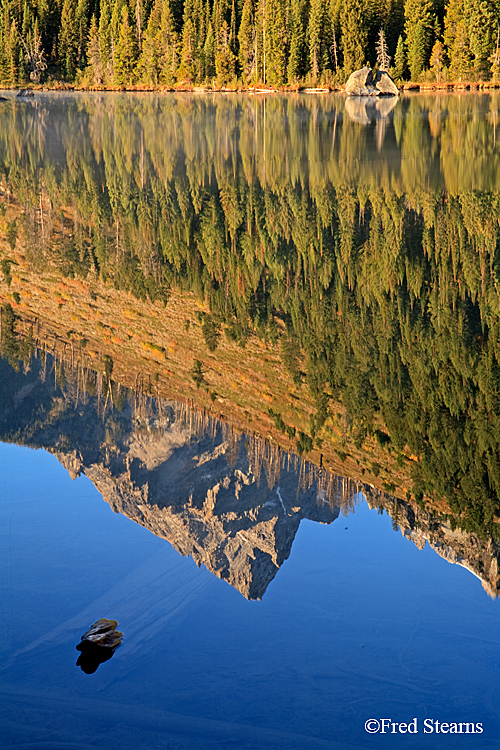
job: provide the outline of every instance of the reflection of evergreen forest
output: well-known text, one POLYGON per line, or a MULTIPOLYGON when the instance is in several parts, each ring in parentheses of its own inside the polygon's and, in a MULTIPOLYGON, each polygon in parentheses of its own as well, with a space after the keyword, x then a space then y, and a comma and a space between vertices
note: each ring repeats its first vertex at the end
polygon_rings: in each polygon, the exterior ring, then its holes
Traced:
MULTIPOLYGON (((371 437, 402 461, 413 455, 415 497, 445 498, 466 527, 496 529, 493 519, 500 512, 500 432, 499 159, 495 133, 499 98, 485 95, 466 98, 408 98, 399 103, 389 119, 376 118, 367 126, 348 118, 342 99, 239 99, 149 98, 102 97, 40 100, 37 106, 8 105, 0 111, 0 144, 4 197, 25 207, 19 220, 3 222, 11 248, 23 235, 30 264, 41 269, 55 265, 74 277, 96 272, 109 284, 167 304, 170 287, 193 291, 208 301, 211 313, 202 320, 206 346, 215 350, 221 333, 243 345, 252 333, 274 342, 292 379, 313 396, 317 409, 308 434, 298 435, 297 448, 304 453, 327 438, 332 403, 340 401, 347 411, 349 439, 359 445, 371 437)), ((2 285, 9 282, 10 264, 4 255, 2 285)), ((287 431, 280 414, 272 414, 278 426, 287 431)))

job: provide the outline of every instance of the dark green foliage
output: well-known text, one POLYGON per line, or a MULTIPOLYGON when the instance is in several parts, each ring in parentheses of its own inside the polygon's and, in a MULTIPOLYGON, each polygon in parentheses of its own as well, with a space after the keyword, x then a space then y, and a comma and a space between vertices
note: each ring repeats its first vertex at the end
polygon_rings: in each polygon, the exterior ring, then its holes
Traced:
POLYGON ((201 362, 195 358, 193 366, 191 370, 191 376, 198 390, 203 384, 204 386, 206 383, 204 376, 203 367, 201 362))
POLYGON ((307 434, 300 431, 298 436, 296 440, 296 449, 299 456, 310 452, 313 448, 313 441, 311 437, 307 434))
POLYGON ((4 259, 1 263, 1 268, 4 278, 4 279, 9 287, 12 281, 11 268, 12 262, 4 259))
POLYGON ((202 323, 202 331, 205 343, 210 352, 214 352, 217 348, 220 336, 220 328, 212 315, 204 315, 202 323))
POLYGON ((16 220, 12 222, 8 223, 6 231, 6 238, 8 242, 11 249, 14 249, 16 244, 18 232, 18 224, 16 220))
POLYGON ((33 339, 31 331, 27 336, 18 335, 16 328, 17 317, 10 305, 5 305, 0 308, 1 324, 0 351, 0 356, 6 359, 16 372, 20 371, 22 362, 28 362, 33 352, 33 339))
POLYGON ((269 408, 268 413, 272 418, 277 429, 284 434, 287 434, 287 428, 283 420, 282 416, 271 408, 269 408))

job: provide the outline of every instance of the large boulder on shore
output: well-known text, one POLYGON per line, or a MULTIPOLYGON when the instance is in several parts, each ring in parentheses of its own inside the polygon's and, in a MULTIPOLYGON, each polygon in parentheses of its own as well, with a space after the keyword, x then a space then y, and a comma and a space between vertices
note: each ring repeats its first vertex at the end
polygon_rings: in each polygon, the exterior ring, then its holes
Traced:
POLYGON ((374 84, 377 89, 381 94, 386 95, 392 95, 397 96, 399 95, 399 91, 393 80, 387 72, 382 70, 378 70, 374 77, 374 84))
POLYGON ((352 73, 347 82, 345 88, 346 93, 351 96, 377 96, 379 92, 375 88, 373 84, 373 78, 372 71, 367 65, 365 67, 352 73))
POLYGON ((352 73, 349 78, 345 86, 346 93, 350 96, 365 96, 398 95, 398 90, 392 79, 386 71, 377 71, 374 77, 372 69, 365 65, 365 67, 352 73))

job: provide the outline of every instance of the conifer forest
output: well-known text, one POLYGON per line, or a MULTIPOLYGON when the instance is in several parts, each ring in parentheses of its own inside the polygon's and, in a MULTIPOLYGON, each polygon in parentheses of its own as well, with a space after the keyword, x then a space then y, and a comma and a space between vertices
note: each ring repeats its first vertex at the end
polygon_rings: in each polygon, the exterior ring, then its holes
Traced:
POLYGON ((335 0, 100 0, 3 0, 0 18, 0 85, 14 87, 31 83, 49 85, 65 83, 87 88, 199 86, 228 87, 271 86, 341 86, 351 72, 367 64, 388 69, 396 81, 495 81, 500 79, 500 2, 493 0, 335 0))

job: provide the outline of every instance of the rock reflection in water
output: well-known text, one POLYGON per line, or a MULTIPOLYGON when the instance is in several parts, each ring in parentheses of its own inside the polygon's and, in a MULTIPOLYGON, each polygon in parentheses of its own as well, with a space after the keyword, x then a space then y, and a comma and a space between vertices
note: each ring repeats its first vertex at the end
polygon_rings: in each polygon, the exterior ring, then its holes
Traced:
POLYGON ((348 115, 351 120, 365 124, 368 124, 374 121, 388 118, 396 106, 398 101, 396 97, 383 97, 375 99, 360 96, 358 97, 350 97, 346 99, 345 108, 348 115))

